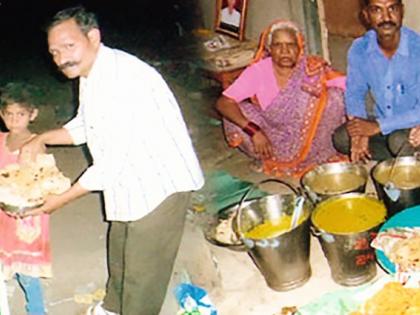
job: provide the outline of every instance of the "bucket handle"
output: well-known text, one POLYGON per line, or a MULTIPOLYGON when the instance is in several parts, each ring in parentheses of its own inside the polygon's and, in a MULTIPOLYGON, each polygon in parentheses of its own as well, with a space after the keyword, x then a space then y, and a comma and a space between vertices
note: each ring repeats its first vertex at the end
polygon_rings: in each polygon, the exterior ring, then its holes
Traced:
POLYGON ((322 233, 315 228, 311 225, 310 228, 310 230, 313 236, 318 237, 322 235, 324 233, 322 233))
POLYGON ((236 225, 236 229, 235 229, 239 239, 243 240, 243 234, 240 227, 241 227, 241 219, 243 207, 243 205, 246 200, 246 199, 250 194, 253 191, 261 185, 270 182, 276 182, 285 186, 291 190, 297 197, 301 196, 300 192, 294 187, 290 184, 285 181, 278 179, 266 179, 254 184, 246 191, 244 195, 241 199, 239 205, 234 221, 236 225))

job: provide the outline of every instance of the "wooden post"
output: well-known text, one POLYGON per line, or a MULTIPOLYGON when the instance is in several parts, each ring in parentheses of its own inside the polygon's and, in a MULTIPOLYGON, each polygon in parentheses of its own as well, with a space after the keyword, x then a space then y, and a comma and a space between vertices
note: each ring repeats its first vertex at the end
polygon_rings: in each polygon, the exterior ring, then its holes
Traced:
POLYGON ((326 21, 325 10, 324 1, 322 0, 317 0, 317 4, 319 20, 321 36, 322 54, 325 60, 329 62, 331 62, 330 58, 328 40, 328 31, 326 21))

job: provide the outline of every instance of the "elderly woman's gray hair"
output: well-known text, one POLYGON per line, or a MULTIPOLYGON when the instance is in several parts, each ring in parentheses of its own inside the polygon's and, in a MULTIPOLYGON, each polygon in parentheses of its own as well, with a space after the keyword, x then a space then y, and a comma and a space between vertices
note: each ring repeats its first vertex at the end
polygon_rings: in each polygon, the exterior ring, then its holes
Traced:
POLYGON ((272 42, 273 35, 276 31, 285 30, 293 34, 297 39, 297 37, 300 32, 296 25, 292 23, 286 21, 282 21, 272 25, 268 34, 267 37, 265 44, 265 48, 268 49, 270 46, 272 42))

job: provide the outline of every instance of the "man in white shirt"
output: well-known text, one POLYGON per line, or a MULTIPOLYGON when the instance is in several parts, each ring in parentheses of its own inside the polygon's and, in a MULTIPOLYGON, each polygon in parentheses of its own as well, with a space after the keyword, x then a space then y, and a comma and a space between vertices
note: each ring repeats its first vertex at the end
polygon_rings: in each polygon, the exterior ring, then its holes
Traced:
POLYGON ((108 248, 108 262, 109 276, 106 296, 103 302, 88 309, 88 314, 158 315, 161 308, 182 234, 186 210, 189 202, 189 192, 200 188, 203 184, 203 176, 181 113, 175 98, 165 82, 156 70, 134 56, 119 50, 109 48, 102 44, 96 16, 82 7, 75 7, 58 12, 52 19, 47 29, 49 52, 61 72, 70 79, 80 77, 78 115, 63 127, 40 134, 27 144, 21 151, 21 158, 32 157, 45 145, 71 144, 75 146, 86 142, 94 161, 70 189, 62 194, 48 197, 43 206, 26 214, 33 215, 52 212, 67 203, 91 191, 102 191, 104 195, 106 220, 110 221, 108 248))
POLYGON ((239 28, 240 23, 241 15, 239 11, 235 9, 236 0, 227 0, 228 6, 227 6, 221 10, 221 22, 239 28))

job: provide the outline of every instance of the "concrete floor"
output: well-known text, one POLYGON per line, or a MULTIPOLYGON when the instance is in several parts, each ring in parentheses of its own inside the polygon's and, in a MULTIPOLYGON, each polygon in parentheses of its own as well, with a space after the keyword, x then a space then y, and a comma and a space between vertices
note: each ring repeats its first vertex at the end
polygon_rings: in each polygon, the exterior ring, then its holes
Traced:
MULTIPOLYGON (((303 305, 326 292, 342 288, 331 280, 329 268, 320 248, 318 240, 311 238, 311 257, 312 275, 308 282, 300 288, 287 292, 277 292, 270 289, 246 252, 238 252, 215 246, 206 241, 197 222, 199 216, 190 213, 168 293, 160 315, 175 315, 178 307, 171 290, 179 283, 188 279, 206 290, 221 315, 277 315, 283 306, 303 305)), ((45 289, 46 301, 50 315, 82 315, 94 298, 100 298, 106 279, 105 241, 107 225, 103 220, 100 195, 92 194, 68 205, 53 215, 51 219, 51 235, 54 277, 43 282, 45 289)), ((220 126, 208 125, 198 127, 194 125, 190 126, 198 153, 205 171, 223 169, 245 180, 256 181, 264 177, 249 171, 248 165, 249 161, 241 154, 226 147, 220 126)), ((81 148, 58 148, 52 150, 60 167, 68 177, 77 178, 87 164, 81 148)), ((331 37, 331 60, 338 70, 345 70, 345 53, 350 40, 331 37)), ((10 298, 10 307, 12 315, 25 315, 22 293, 12 281, 8 283, 10 298)), ((199 91, 193 91, 192 97, 183 103, 211 108, 215 99, 208 98, 199 91)), ((378 267, 378 274, 383 273, 378 267)))

